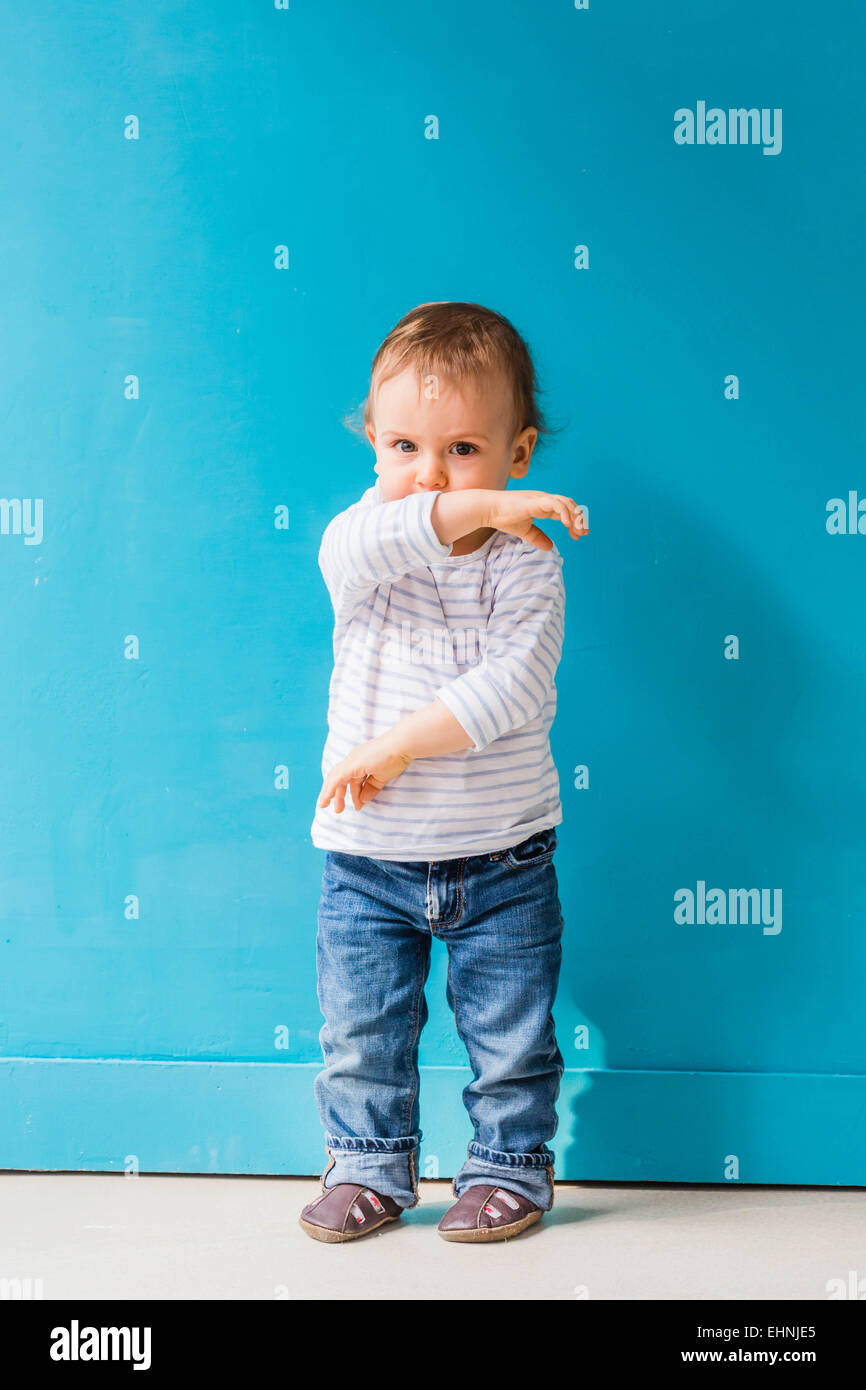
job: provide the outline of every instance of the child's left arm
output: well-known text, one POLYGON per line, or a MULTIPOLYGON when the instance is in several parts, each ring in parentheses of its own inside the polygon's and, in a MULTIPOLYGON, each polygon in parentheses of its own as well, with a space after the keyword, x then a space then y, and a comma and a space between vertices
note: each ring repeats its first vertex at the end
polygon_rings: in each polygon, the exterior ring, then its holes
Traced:
POLYGON ((433 701, 401 719, 388 732, 360 745, 327 774, 318 805, 325 806, 334 796, 336 811, 344 810, 346 790, 350 790, 355 808, 360 809, 414 760, 470 748, 479 752, 501 735, 537 717, 553 685, 562 650, 565 596, 561 573, 561 556, 556 552, 526 549, 515 561, 499 583, 486 631, 486 644, 482 663, 439 688, 433 701))
POLYGON ((402 773, 415 759, 460 751, 471 746, 471 737, 447 707, 438 698, 401 719, 385 733, 358 746, 330 770, 324 782, 318 805, 324 808, 334 796, 334 810, 339 813, 344 809, 346 793, 350 792, 356 811, 372 799, 384 786, 402 773))
POLYGON ((478 752, 510 730, 521 727, 539 715, 554 685, 555 673, 561 658, 564 633, 565 592, 562 577, 562 557, 558 552, 526 547, 516 558, 497 586, 488 623, 483 661, 436 691, 436 697, 446 704, 472 738, 471 748, 478 752))

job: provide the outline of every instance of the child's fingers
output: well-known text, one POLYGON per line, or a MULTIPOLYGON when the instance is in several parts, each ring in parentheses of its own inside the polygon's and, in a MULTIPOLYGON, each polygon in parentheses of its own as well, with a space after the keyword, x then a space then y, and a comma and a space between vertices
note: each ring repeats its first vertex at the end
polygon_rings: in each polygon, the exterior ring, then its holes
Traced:
POLYGON ((540 493, 529 498, 528 505, 531 509, 531 516, 549 517, 560 510, 563 498, 557 494, 547 493, 540 493))
POLYGON ((359 809, 357 791, 358 783, 357 779, 350 776, 344 775, 340 780, 337 796, 335 803, 335 811, 339 813, 345 809, 347 791, 351 796, 352 800, 356 810, 359 809))
POLYGON ((335 813, 342 813, 345 808, 347 794, 351 796, 355 809, 360 810, 366 802, 376 795, 379 789, 370 779, 371 775, 363 765, 348 763, 331 769, 324 782, 317 806, 324 808, 333 800, 335 813))
POLYGON ((583 524, 581 510, 574 500, 562 494, 545 493, 541 495, 532 505, 532 514, 536 516, 553 517, 563 523, 572 535, 583 534, 586 528, 583 524))
POLYGON ((332 769, 327 776, 324 782, 318 803, 319 807, 326 807, 334 796, 336 791, 339 780, 339 775, 337 769, 332 769))
POLYGON ((555 509, 558 517, 574 537, 588 533, 582 509, 573 499, 564 495, 552 495, 557 505, 555 509))
POLYGON ((570 497, 559 495, 557 500, 560 503, 558 512, 559 518, 571 533, 579 529, 579 509, 576 503, 570 497))
POLYGON ((553 547, 553 541, 538 527, 533 524, 529 532, 522 538, 527 542, 543 550, 551 550, 553 547))
POLYGON ((566 499, 569 505, 569 520, 567 524, 574 535, 579 536, 588 533, 586 521, 582 508, 571 499, 566 499))
POLYGON ((334 797, 338 790, 339 780, 333 769, 326 778, 317 804, 322 808, 326 807, 334 797))
POLYGON ((355 809, 360 811, 362 804, 360 789, 365 779, 364 773, 354 773, 333 769, 325 781, 318 805, 325 808, 333 798, 335 813, 342 813, 345 809, 347 792, 351 796, 355 809))
MULTIPOLYGON (((585 524, 581 508, 571 499, 550 494, 550 499, 543 508, 533 508, 533 514, 549 515, 558 520, 568 529, 571 536, 575 538, 588 533, 585 524)), ((552 548, 553 542, 539 527, 533 525, 523 539, 538 548, 548 550, 552 548)))

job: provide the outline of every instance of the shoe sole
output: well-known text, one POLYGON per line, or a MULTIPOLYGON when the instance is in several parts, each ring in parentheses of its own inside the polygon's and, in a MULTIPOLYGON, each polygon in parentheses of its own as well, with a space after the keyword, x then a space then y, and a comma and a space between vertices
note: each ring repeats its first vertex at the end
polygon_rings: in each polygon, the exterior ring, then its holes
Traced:
POLYGON ((330 1243, 340 1243, 363 1238, 374 1233, 387 1224, 400 1220, 399 1216, 386 1216, 374 1226, 369 1226, 366 1230, 345 1232, 313 1224, 299 1216, 299 1223, 308 1236, 319 1241, 330 1243))
POLYGON ((439 1229, 438 1233, 443 1239, 454 1242, 467 1243, 489 1242, 508 1238, 519 1233, 539 1220, 543 1214, 542 1209, 527 1215, 519 1220, 498 1228, 439 1229))

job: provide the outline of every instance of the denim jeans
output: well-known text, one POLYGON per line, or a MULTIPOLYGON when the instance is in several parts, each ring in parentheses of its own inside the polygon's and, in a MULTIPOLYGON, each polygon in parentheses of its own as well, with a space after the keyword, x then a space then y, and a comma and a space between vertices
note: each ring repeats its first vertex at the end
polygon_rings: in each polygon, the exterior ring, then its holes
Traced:
POLYGON ((474 1079, 461 1093, 474 1130, 465 1161, 452 1182, 455 1197, 474 1184, 494 1184, 522 1194, 546 1211, 553 1205, 553 1155, 546 1143, 557 1129, 556 1105, 564 1063, 555 1038, 552 1010, 560 972, 562 920, 553 855, 557 843, 556 828, 548 828, 507 849, 439 862, 387 860, 326 850, 317 933, 318 1000, 325 1022, 319 1034, 325 1066, 313 1082, 329 1160, 320 1180, 323 1189, 347 1182, 365 1184, 408 1208, 418 1204, 418 1152, 421 1141, 418 1056, 420 1034, 428 1016, 425 992, 433 936, 445 942, 448 957, 446 997, 467 1052, 474 1079))

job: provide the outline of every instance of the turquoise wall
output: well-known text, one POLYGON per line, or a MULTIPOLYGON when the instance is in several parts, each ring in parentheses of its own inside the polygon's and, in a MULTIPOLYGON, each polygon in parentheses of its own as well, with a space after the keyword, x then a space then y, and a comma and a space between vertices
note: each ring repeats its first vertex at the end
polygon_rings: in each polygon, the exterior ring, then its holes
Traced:
MULTIPOLYGON (((395 321, 421 300, 474 299, 504 312, 530 340, 545 390, 542 402, 563 433, 537 456, 528 480, 588 506, 592 535, 577 545, 547 526, 565 555, 567 634, 552 741, 564 808, 557 859, 567 934, 556 1027, 566 1062, 556 1148, 560 1178, 863 1184, 866 1179, 866 1045, 861 1024, 866 944, 866 583, 863 375, 863 13, 848 3, 501 3, 216 2, 56 5, 5 6, 0 95, 4 131, 2 565, 0 1043, 0 1168, 318 1174, 325 1161, 311 1083, 319 1062, 314 946, 323 855, 309 840, 326 726, 332 614, 315 558, 325 523, 373 482, 372 454, 340 421, 363 398, 371 355, 395 321), (677 903, 704 890, 758 891, 764 918, 685 921, 677 903), (732 108, 767 113, 752 142, 679 143, 686 117, 718 107, 709 130, 737 137, 732 108), (835 498, 854 522, 841 534, 835 498)), ((422 1175, 451 1176, 472 1133, 459 1096, 469 1072, 445 1002, 445 946, 435 941, 422 1065, 422 1175)))

